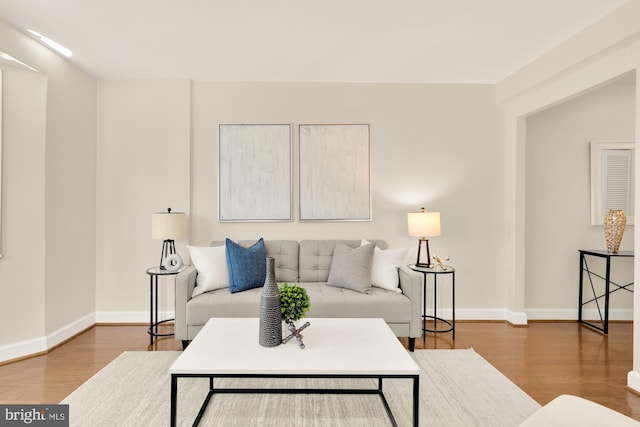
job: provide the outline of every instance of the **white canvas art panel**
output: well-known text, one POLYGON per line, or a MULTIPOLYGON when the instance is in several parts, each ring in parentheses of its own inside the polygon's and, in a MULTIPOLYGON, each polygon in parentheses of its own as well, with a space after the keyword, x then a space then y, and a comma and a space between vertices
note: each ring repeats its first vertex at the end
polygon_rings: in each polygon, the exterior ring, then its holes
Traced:
POLYGON ((219 124, 219 221, 288 221, 292 220, 291 195, 291 126, 287 124, 219 124))
POLYGON ((299 125, 299 178, 300 220, 327 220, 366 221, 371 220, 370 131, 368 124, 331 124, 327 125, 299 125))

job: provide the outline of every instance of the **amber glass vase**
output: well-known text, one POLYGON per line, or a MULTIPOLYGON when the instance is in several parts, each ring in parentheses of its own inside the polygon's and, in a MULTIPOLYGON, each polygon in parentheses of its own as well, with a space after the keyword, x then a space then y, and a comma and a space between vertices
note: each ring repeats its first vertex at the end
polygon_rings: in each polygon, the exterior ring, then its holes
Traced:
POLYGON ((619 209, 610 209, 604 219, 604 227, 607 250, 610 253, 618 253, 626 224, 626 217, 623 211, 619 209))

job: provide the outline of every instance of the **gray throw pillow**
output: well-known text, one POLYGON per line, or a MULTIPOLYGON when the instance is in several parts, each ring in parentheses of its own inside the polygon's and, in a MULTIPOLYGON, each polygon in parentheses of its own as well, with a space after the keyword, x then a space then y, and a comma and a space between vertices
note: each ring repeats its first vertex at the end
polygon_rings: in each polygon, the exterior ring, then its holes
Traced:
POLYGON ((327 283, 329 286, 338 287, 349 289, 367 294, 371 292, 371 270, 375 246, 375 242, 353 249, 343 244, 338 242, 335 247, 331 266, 327 283))

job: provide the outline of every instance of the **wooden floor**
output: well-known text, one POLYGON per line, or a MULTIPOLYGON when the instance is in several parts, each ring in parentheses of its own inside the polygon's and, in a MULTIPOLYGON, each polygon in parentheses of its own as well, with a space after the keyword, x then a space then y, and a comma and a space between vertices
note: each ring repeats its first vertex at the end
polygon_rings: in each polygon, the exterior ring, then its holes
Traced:
MULTIPOLYGON (((529 327, 517 328, 504 323, 470 323, 458 322, 456 326, 456 341, 452 340, 450 333, 416 339, 416 348, 437 349, 472 348, 542 405, 562 394, 571 394, 590 399, 634 418, 640 421, 640 397, 626 388, 627 373, 632 369, 632 345, 633 325, 629 323, 610 323, 610 334, 606 336, 573 322, 565 323, 530 323, 529 327)), ((181 350, 181 345, 172 338, 162 338, 150 349, 145 326, 96 326, 76 337, 48 354, 0 366, 0 404, 19 403, 24 404, 57 403, 125 350, 181 350)), ((406 339, 400 339, 407 346, 406 339)))

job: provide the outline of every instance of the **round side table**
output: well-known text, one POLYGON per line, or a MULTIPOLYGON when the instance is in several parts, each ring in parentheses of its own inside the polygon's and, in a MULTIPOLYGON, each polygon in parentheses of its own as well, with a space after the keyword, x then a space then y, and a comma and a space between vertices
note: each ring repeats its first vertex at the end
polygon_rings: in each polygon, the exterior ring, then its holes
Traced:
POLYGON ((446 270, 438 266, 429 268, 423 267, 419 267, 414 264, 408 266, 410 269, 423 274, 423 332, 442 333, 452 332, 452 337, 455 341, 455 269, 450 266, 445 266, 446 270), (436 310, 437 308, 437 277, 444 275, 451 275, 452 303, 452 320, 450 321, 437 316, 436 310), (434 279, 433 294, 433 315, 426 315, 427 276, 432 274, 434 279), (449 326, 447 329, 437 329, 437 323, 439 321, 449 326), (433 320, 433 329, 427 328, 427 319, 433 320))
POLYGON ((175 333, 159 333, 158 325, 168 322, 174 321, 176 319, 167 319, 159 321, 158 318, 158 278, 161 276, 170 276, 177 275, 180 270, 176 271, 169 271, 162 269, 159 267, 153 267, 146 270, 146 272, 150 278, 150 318, 149 327, 147 331, 150 337, 150 345, 153 345, 154 337, 162 337, 173 336, 175 333))

